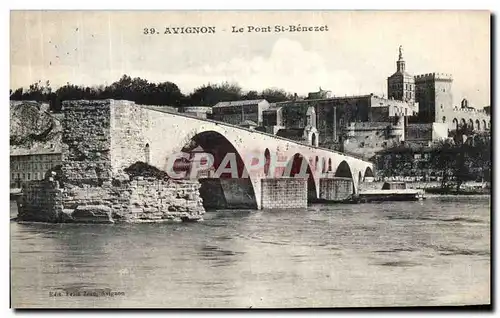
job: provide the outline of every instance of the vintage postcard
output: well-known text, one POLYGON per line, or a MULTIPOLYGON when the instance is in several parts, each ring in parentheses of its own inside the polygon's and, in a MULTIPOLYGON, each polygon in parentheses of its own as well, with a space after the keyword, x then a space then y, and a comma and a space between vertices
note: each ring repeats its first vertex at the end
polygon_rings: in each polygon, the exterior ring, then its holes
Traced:
POLYGON ((10 261, 11 307, 20 308, 330 308, 491 305, 491 99, 491 12, 484 11, 10 11, 10 261))

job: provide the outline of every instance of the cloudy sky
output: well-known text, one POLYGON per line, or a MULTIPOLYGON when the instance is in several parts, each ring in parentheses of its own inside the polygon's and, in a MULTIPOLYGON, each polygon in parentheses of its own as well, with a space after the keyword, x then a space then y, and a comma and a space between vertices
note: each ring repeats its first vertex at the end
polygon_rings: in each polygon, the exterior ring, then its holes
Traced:
POLYGON ((46 12, 11 12, 11 88, 26 86, 38 80, 49 80, 55 88, 67 83, 89 85, 110 84, 124 74, 141 77, 153 82, 172 81, 186 94, 202 84, 226 81, 239 83, 246 91, 275 87, 302 94, 317 90, 320 86, 338 96, 374 93, 378 95, 387 94, 386 79, 395 71, 399 45, 403 45, 407 71, 413 74, 435 72, 450 73, 454 76, 453 91, 455 105, 465 96, 476 108, 490 104, 490 17, 488 12, 454 12, 448 11, 422 12, 312 12, 163 12, 50 11, 46 12), (304 26, 328 26, 328 32, 231 33, 232 27, 262 26, 299 25, 304 26), (216 34, 162 34, 166 27, 178 27, 183 26, 215 26, 216 34), (161 34, 143 35, 143 29, 155 27, 161 34))

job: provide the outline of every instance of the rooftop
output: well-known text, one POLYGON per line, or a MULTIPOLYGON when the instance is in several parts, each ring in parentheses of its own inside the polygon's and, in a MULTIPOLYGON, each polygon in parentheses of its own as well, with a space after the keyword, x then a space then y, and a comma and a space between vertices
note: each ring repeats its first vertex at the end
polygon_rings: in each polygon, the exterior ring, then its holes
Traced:
POLYGON ((260 99, 258 100, 244 100, 230 101, 220 102, 213 106, 214 107, 223 107, 234 106, 238 106, 255 105, 267 100, 263 99, 260 99))

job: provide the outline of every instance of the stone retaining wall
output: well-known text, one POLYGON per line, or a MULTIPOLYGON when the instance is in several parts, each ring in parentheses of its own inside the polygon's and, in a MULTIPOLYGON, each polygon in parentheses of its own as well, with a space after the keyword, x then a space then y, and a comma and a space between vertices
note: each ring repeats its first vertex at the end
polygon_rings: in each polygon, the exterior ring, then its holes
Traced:
POLYGON ((23 195, 18 199, 18 220, 23 221, 54 222, 57 222, 62 212, 62 201, 63 197, 62 192, 57 181, 31 181, 23 183, 22 191, 23 195))
POLYGON ((117 184, 105 183, 101 186, 92 186, 87 184, 79 185, 66 184, 64 188, 60 188, 56 181, 33 181, 26 183, 20 203, 18 219, 24 221, 61 222, 104 223, 127 222, 131 223, 148 222, 183 221, 191 221, 200 220, 205 212, 199 192, 200 183, 193 181, 163 180, 146 180, 139 178, 137 180, 127 181, 117 184))
POLYGON ((262 195, 262 209, 274 209, 297 208, 307 208, 307 179, 303 178, 275 178, 271 179, 261 179, 262 195))
POLYGON ((353 182, 351 178, 345 178, 335 177, 333 178, 324 178, 320 179, 320 201, 341 201, 346 200, 352 197, 353 193, 353 182))

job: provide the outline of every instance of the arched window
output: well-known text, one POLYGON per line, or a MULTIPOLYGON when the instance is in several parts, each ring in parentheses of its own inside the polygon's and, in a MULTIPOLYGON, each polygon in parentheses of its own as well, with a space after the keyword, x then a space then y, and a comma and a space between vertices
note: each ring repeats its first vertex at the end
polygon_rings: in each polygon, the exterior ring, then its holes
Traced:
POLYGON ((480 129, 480 121, 477 119, 475 123, 476 125, 475 126, 475 130, 479 131, 480 129))
POLYGON ((466 121, 464 118, 463 118, 462 117, 460 124, 460 128, 466 128, 466 124, 467 126, 466 121))
POLYGON ((445 123, 446 121, 446 116, 443 116, 442 118, 442 122, 445 123))
POLYGON ((332 171, 332 162, 330 157, 328 160, 328 171, 332 171))
POLYGON ((145 153, 145 163, 150 164, 150 147, 149 143, 146 143, 144 151, 145 153))
POLYGON ((311 144, 312 146, 316 146, 316 135, 314 132, 312 135, 311 144))
POLYGON ((458 121, 455 117, 452 122, 453 123, 452 127, 455 131, 456 130, 459 128, 458 125, 458 121))
POLYGON ((483 120, 483 130, 487 130, 487 125, 485 120, 483 120))

